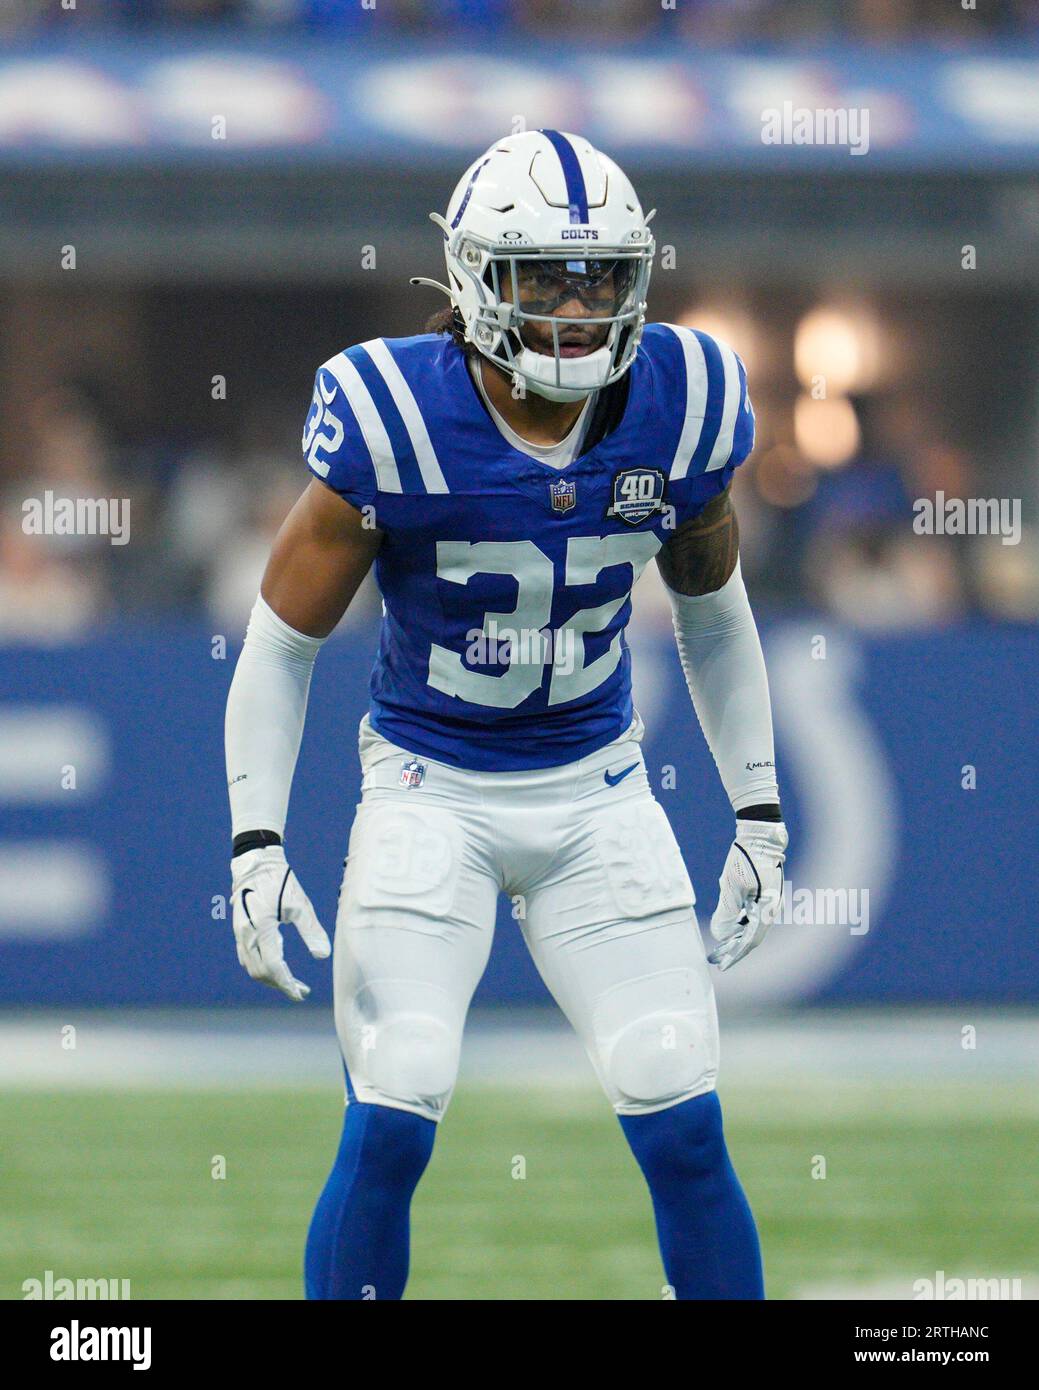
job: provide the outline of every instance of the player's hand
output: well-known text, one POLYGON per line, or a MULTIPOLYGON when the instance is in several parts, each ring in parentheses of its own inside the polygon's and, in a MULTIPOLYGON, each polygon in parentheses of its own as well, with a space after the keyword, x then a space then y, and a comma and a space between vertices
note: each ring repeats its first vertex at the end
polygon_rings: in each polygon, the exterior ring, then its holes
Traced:
POLYGON ((253 979, 280 990, 294 1001, 303 1002, 311 989, 293 976, 284 959, 280 923, 292 922, 314 959, 325 959, 331 954, 331 944, 297 878, 287 863, 283 847, 279 845, 253 849, 232 859, 232 918, 239 962, 253 979))
POLYGON ((708 956, 709 961, 726 971, 761 943, 780 909, 782 898, 785 854, 789 836, 783 822, 738 820, 736 838, 730 849, 719 883, 720 891, 719 901, 710 926, 711 934, 719 944, 708 956))

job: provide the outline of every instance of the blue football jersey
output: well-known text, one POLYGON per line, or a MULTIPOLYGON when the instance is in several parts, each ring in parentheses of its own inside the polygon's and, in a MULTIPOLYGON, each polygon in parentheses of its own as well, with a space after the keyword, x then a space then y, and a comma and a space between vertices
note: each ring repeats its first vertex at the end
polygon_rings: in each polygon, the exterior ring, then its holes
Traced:
POLYGON ((500 433, 477 392, 461 348, 445 333, 366 341, 320 366, 302 443, 308 466, 321 481, 361 510, 384 535, 374 568, 384 604, 381 636, 371 679, 371 723, 385 738, 417 754, 461 767, 495 771, 555 766, 582 757, 620 736, 632 721, 630 657, 624 635, 634 582, 674 531, 721 491, 753 446, 754 422, 743 364, 726 344, 687 327, 649 324, 623 385, 626 397, 611 428, 588 435, 583 453, 561 470, 514 449, 500 433))

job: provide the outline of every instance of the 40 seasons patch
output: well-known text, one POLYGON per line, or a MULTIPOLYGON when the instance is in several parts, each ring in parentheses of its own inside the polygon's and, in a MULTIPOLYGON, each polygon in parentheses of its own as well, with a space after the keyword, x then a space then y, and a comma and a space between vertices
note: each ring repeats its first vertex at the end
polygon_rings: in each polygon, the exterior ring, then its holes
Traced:
POLYGON ((645 468, 635 468, 622 471, 614 477, 612 502, 606 513, 607 518, 616 517, 632 526, 639 525, 650 516, 663 510, 664 504, 664 475, 660 470, 645 468))

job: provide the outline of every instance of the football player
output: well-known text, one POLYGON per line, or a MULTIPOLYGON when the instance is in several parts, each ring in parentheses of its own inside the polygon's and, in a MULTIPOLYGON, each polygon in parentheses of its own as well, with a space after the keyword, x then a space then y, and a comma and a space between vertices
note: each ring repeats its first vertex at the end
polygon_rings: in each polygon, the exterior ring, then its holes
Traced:
POLYGON ((231 687, 225 727, 233 842, 233 919, 239 960, 251 976, 301 1001, 309 991, 284 962, 280 924, 293 923, 314 957, 328 956, 330 944, 287 860, 282 836, 315 657, 373 564, 383 599, 382 631, 358 746, 364 776, 340 893, 333 962, 336 1026, 347 1075, 342 1142, 313 1218, 304 1261, 307 1296, 319 1299, 400 1298, 408 1270, 409 1206, 453 1090, 467 1006, 488 960, 499 892, 521 904, 520 927, 542 978, 581 1038, 650 1189, 666 1276, 678 1299, 757 1299, 764 1293, 756 1225, 727 1153, 717 1095, 718 1025, 708 960, 727 970, 762 941, 780 900, 785 849, 765 664, 741 575, 730 479, 752 448, 754 423, 743 364, 726 344, 689 328, 644 322, 654 242, 634 189, 619 167, 581 138, 547 129, 503 138, 469 168, 437 223, 446 256, 448 306, 437 331, 402 339, 374 339, 337 354, 318 369, 302 447, 313 478, 277 535, 231 687), (709 958, 696 925, 693 889, 669 823, 648 782, 624 636, 633 584, 654 559, 670 594, 679 651, 693 702, 735 814, 735 838, 723 870, 709 958))

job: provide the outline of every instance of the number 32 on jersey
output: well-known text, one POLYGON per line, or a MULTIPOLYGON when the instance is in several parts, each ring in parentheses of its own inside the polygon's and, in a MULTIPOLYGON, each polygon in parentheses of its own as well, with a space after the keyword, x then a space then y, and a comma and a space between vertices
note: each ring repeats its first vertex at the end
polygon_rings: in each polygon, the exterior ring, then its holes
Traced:
MULTIPOLYGON (((621 659, 621 632, 617 633, 604 653, 586 665, 584 634, 604 631, 626 602, 644 567, 662 546, 659 538, 650 532, 570 538, 566 547, 565 585, 593 585, 606 567, 630 564, 632 579, 627 592, 598 606, 580 610, 559 628, 555 641, 575 656, 570 670, 554 664, 548 697, 550 706, 581 698, 608 679, 621 659)), ((482 632, 490 638, 505 626, 522 633, 539 633, 549 627, 554 594, 554 568, 551 559, 531 541, 437 542, 437 577, 463 586, 476 574, 508 575, 518 582, 517 604, 510 613, 486 612, 482 632)), ((499 677, 468 669, 458 653, 435 643, 431 645, 428 684, 437 690, 475 704, 504 709, 514 709, 541 686, 545 662, 518 661, 517 643, 511 645, 508 669, 499 677)))

